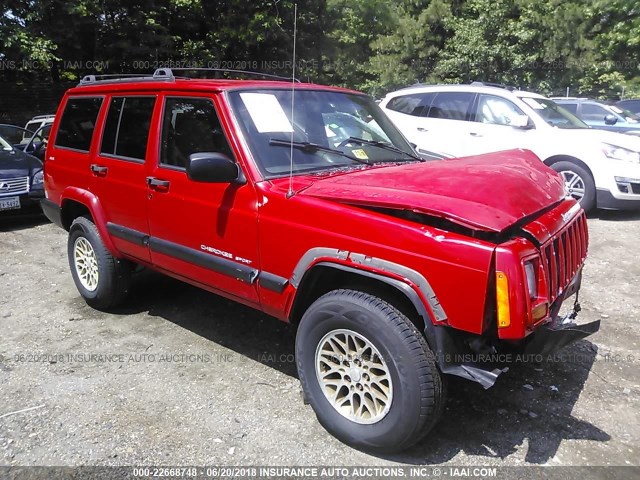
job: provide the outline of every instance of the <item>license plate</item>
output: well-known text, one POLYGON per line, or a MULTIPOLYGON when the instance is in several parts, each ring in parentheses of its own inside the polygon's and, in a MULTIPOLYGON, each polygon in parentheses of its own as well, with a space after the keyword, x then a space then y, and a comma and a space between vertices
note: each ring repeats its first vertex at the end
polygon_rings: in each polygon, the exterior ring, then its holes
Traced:
POLYGON ((0 211, 5 210, 9 210, 20 209, 20 202, 19 197, 10 197, 6 198, 0 198, 0 211))

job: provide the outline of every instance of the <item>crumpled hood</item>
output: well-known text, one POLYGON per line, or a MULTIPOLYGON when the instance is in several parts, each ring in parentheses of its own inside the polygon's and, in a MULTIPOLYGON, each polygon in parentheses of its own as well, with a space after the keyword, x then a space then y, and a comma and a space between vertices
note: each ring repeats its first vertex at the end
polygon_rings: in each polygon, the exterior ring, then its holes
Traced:
POLYGON ((564 187, 559 175, 542 163, 532 152, 525 150, 512 150, 464 158, 362 170, 320 179, 299 194, 355 205, 410 210, 447 219, 470 228, 496 232, 502 231, 525 217, 535 214, 564 198, 564 187))

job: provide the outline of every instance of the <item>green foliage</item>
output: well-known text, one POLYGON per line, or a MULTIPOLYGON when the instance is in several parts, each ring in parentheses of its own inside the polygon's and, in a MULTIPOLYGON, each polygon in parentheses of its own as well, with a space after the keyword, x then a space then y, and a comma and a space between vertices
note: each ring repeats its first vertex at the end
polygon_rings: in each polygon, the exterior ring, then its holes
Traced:
MULTIPOLYGON (((640 0, 396 0, 310 0, 298 3, 298 73, 303 79, 352 87, 377 95, 415 83, 488 81, 515 85, 547 93, 563 94, 568 86, 571 93, 608 98, 640 94, 640 0)), ((293 0, 212 0, 6 0, 0 14, 0 80, 18 82, 75 80, 86 73, 152 72, 157 66, 220 67, 259 70, 267 73, 290 74, 293 43, 293 0)))

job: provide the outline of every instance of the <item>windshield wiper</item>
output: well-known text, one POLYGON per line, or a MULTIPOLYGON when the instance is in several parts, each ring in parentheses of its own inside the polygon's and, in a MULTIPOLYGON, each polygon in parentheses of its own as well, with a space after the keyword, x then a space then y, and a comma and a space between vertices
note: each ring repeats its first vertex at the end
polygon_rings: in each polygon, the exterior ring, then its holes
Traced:
POLYGON ((369 145, 377 147, 405 155, 411 158, 419 161, 424 162, 425 160, 415 155, 402 150, 394 146, 384 142, 369 140, 357 137, 350 137, 343 143, 347 143, 349 141, 355 143, 369 145))
POLYGON ((330 153, 344 157, 356 162, 371 166, 371 163, 367 161, 348 154, 339 150, 334 149, 317 144, 308 142, 292 142, 288 140, 271 138, 269 141, 270 145, 291 147, 301 150, 306 153, 312 153, 317 151, 321 151, 330 153))

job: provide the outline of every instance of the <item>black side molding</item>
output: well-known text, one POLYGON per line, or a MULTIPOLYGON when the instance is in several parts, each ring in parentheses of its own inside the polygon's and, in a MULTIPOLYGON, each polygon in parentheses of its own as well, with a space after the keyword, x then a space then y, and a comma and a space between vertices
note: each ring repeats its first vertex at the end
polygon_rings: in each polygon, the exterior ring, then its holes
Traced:
POLYGON ((246 283, 251 284, 255 281, 258 276, 258 270, 234 262, 229 260, 211 255, 188 247, 164 240, 151 237, 149 239, 149 245, 152 251, 171 256, 198 266, 212 270, 229 276, 246 283))
POLYGON ((261 271, 258 276, 258 279, 261 287, 268 289, 277 293, 282 293, 287 285, 289 283, 287 279, 265 271, 261 271))
POLYGON ((172 242, 156 238, 130 228, 108 222, 107 229, 110 235, 141 246, 148 246, 153 251, 173 257, 190 263, 234 278, 245 283, 252 284, 259 278, 261 287, 271 290, 277 293, 282 293, 289 282, 288 279, 266 272, 261 272, 248 266, 241 264, 172 242))
POLYGON ((127 241, 141 246, 146 246, 149 242, 149 236, 139 231, 109 222, 108 222, 106 226, 109 233, 113 236, 127 241))
POLYGON ((41 208, 46 217, 53 223, 61 228, 64 228, 61 216, 61 208, 55 203, 45 198, 40 201, 41 208))

